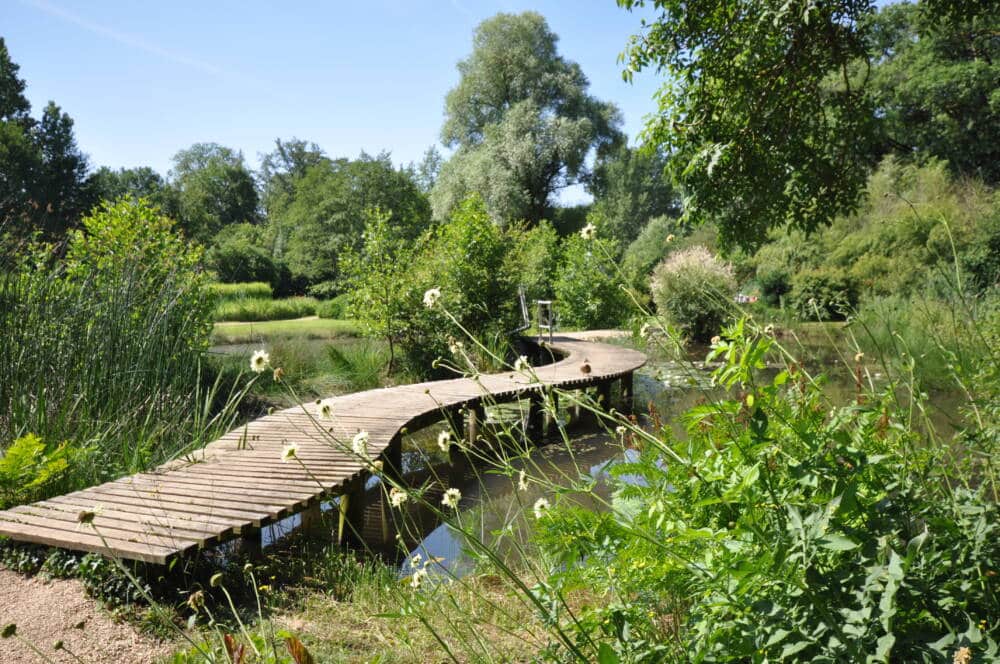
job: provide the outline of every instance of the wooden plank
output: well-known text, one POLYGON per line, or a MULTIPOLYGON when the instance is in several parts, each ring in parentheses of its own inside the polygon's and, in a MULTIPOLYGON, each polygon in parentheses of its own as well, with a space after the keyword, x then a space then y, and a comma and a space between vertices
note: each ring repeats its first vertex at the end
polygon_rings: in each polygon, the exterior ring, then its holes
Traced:
MULTIPOLYGON (((296 484, 283 484, 277 487, 265 489, 254 487, 247 487, 246 483, 238 480, 216 480, 211 480, 211 486, 226 489, 237 489, 242 492, 249 492, 249 495, 268 497, 304 498, 316 495, 315 485, 307 489, 296 484)), ((150 481, 167 481, 173 484, 181 484, 202 487, 207 483, 204 477, 194 474, 189 474, 182 471, 172 471, 168 474, 146 474, 131 476, 136 479, 150 481)))
MULTIPOLYGON (((144 524, 148 523, 163 528, 173 528, 199 534, 203 537, 216 536, 224 536, 235 530, 235 524, 215 521, 208 521, 201 517, 188 518, 177 513, 169 513, 162 510, 146 510, 136 507, 129 507, 125 509, 105 506, 101 510, 101 516, 144 524)), ((66 497, 56 497, 33 505, 66 512, 75 516, 80 512, 91 508, 79 504, 75 501, 60 500, 66 497)))
POLYGON ((243 519, 245 524, 259 526, 273 518, 269 512, 256 509, 220 505, 214 501, 182 498, 171 496, 146 495, 134 489, 122 488, 105 484, 89 489, 95 496, 95 503, 100 505, 100 499, 106 497, 109 503, 123 505, 132 504, 154 506, 172 511, 198 514, 215 515, 243 519))
POLYGON ((92 552, 164 565, 181 551, 160 547, 148 546, 99 537, 88 533, 66 533, 62 531, 6 521, 0 512, 0 534, 21 541, 88 552, 92 552))
MULTIPOLYGON (((196 529, 200 525, 205 528, 206 532, 219 531, 234 528, 245 521, 241 518, 236 520, 207 515, 202 511, 195 513, 186 513, 142 505, 117 502, 112 503, 105 500, 100 504, 100 508, 109 513, 117 513, 133 515, 137 518, 148 518, 164 520, 174 520, 182 524, 187 523, 196 529)), ((73 493, 66 496, 59 496, 47 499, 43 504, 57 503, 69 509, 78 511, 95 509, 95 500, 79 500, 73 493)))
MULTIPOLYGON (((141 521, 113 516, 103 510, 94 517, 93 524, 100 533, 105 534, 113 529, 133 533, 136 537, 146 534, 171 540, 175 538, 195 542, 202 546, 212 543, 217 539, 218 533, 208 534, 182 528, 176 528, 155 523, 141 521)), ((40 503, 12 507, 8 513, 30 515, 65 522, 74 529, 87 527, 80 525, 78 519, 80 511, 70 512, 57 505, 53 506, 40 503)))
POLYGON ((98 530, 90 529, 85 525, 78 522, 62 521, 50 518, 8 510, 0 514, 0 520, 41 528, 45 528, 62 533, 64 537, 71 538, 81 533, 92 533, 98 537, 102 537, 110 542, 136 543, 165 550, 182 551, 199 547, 199 541, 176 537, 167 538, 155 535, 138 533, 123 530, 109 526, 102 527, 98 530))
POLYGON ((236 494, 217 493, 212 491, 210 486, 200 487, 180 487, 167 484, 148 484, 144 482, 132 482, 130 477, 110 484, 128 491, 134 491, 141 495, 148 497, 170 497, 171 501, 176 498, 191 499, 203 502, 197 504, 222 505, 251 510, 259 510, 264 513, 273 514, 288 509, 287 503, 281 500, 255 501, 236 494))
POLYGON ((128 479, 127 486, 140 485, 152 491, 163 492, 168 489, 177 495, 210 497, 214 500, 223 501, 230 501, 234 504, 244 504, 248 499, 260 505, 272 505, 283 507, 311 499, 315 492, 308 494, 299 491, 294 495, 278 492, 268 492, 268 495, 263 495, 251 488, 227 487, 221 487, 214 482, 188 483, 171 481, 172 475, 164 475, 152 480, 133 476, 128 479))

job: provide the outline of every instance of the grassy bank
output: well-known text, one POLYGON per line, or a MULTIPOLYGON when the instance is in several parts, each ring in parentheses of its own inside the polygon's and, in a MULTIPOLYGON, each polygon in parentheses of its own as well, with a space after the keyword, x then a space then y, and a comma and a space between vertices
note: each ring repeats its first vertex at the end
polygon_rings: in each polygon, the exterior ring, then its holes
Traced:
POLYGON ((361 331, 357 322, 350 320, 324 319, 311 316, 296 319, 253 322, 218 322, 214 324, 213 338, 214 344, 240 344, 289 339, 331 339, 360 336, 361 331))

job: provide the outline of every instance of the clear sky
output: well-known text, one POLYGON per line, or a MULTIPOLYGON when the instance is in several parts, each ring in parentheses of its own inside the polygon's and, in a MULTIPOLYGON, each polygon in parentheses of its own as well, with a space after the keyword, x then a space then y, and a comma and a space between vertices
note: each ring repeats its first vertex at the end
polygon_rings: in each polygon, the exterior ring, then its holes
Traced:
POLYGON ((499 12, 539 11, 558 35, 561 55, 582 65, 596 97, 615 102, 623 112, 627 134, 634 141, 646 115, 655 109, 651 96, 660 83, 654 73, 638 76, 632 85, 623 83, 617 57, 630 34, 639 30, 641 16, 619 9, 613 0, 553 0, 534 2, 491 0, 393 0, 305 2, 220 1, 116 2, 108 0, 0 0, 0 32, 28 84, 27 94, 36 116, 51 98, 74 118, 78 143, 95 166, 128 167, 146 165, 166 174, 173 154, 195 142, 215 142, 241 150, 254 168, 276 138, 298 137, 318 143, 329 155, 354 157, 361 151, 389 150, 397 164, 417 160, 428 146, 438 143, 445 94, 459 80, 455 64, 470 52, 473 30, 480 21, 499 12))

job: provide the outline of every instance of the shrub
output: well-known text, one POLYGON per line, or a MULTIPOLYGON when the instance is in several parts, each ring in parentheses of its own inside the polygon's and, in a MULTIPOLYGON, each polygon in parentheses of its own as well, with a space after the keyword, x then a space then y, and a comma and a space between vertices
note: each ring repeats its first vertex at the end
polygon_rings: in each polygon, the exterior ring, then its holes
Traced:
POLYGON ((658 311, 672 322, 686 338, 699 342, 705 342, 718 333, 732 309, 732 303, 736 287, 730 266, 724 263, 703 247, 697 246, 672 254, 657 267, 652 276, 651 289, 658 311))
POLYGON ((642 229, 637 238, 629 244, 622 257, 622 265, 625 272, 645 287, 649 275, 657 264, 671 251, 677 249, 679 240, 685 233, 684 227, 673 217, 662 215, 650 220, 642 229))
POLYGON ((615 262, 618 247, 611 241, 604 238, 583 239, 578 233, 564 239, 558 277, 555 284, 556 312, 560 325, 564 327, 582 329, 594 329, 614 327, 624 324, 631 310, 631 302, 623 289, 624 281, 615 262))
POLYGON ((518 225, 512 225, 507 231, 513 246, 509 254, 506 270, 524 290, 528 302, 541 299, 552 299, 554 295, 554 284, 557 274, 559 259, 559 238, 553 226, 548 222, 543 220, 538 226, 529 229, 518 225))
POLYGON ((288 298, 274 300, 270 299, 250 298, 222 302, 216 307, 214 316, 216 321, 257 321, 280 320, 299 318, 316 315, 318 302, 314 297, 296 296, 288 298))
POLYGON ((65 443, 55 446, 49 446, 36 436, 29 434, 16 439, 0 458, 0 509, 36 500, 66 485, 67 476, 78 471, 76 464, 83 451, 65 443))
POLYGON ((804 320, 844 320, 858 305, 858 291, 855 281, 842 269, 827 267, 821 267, 797 273, 793 278, 790 298, 792 306, 804 320))
POLYGON ((217 303, 219 302, 248 299, 272 299, 272 288, 269 283, 257 282, 250 282, 248 283, 214 283, 209 285, 206 290, 214 298, 217 303))
POLYGON ((891 390, 878 394, 866 390, 856 403, 838 407, 828 403, 821 385, 791 366, 767 379, 760 373, 772 342, 739 324, 727 329, 709 357, 723 361, 713 381, 731 390, 729 395, 691 410, 682 417, 686 432, 680 437, 667 425, 655 436, 639 432, 629 461, 612 468, 612 518, 560 506, 539 522, 545 551, 555 570, 541 585, 547 598, 566 597, 579 590, 598 596, 612 595, 623 600, 596 604, 579 611, 572 622, 575 643, 603 642, 601 650, 621 656, 610 661, 701 661, 946 662, 961 648, 971 651, 962 661, 992 661, 998 653, 996 616, 1000 615, 1000 578, 993 572, 1000 564, 1000 512, 990 450, 974 436, 963 455, 944 441, 912 429, 913 404, 900 404, 891 390))
POLYGON ((0 449, 29 432, 43 441, 67 441, 70 446, 92 449, 74 463, 79 483, 97 482, 171 458, 178 450, 198 442, 203 432, 198 419, 203 401, 201 362, 211 336, 210 298, 205 295, 207 277, 200 269, 201 252, 178 235, 172 223, 143 201, 124 201, 99 207, 68 240, 64 265, 51 267, 48 254, 38 252, 32 266, 0 275, 0 383, 0 449))
POLYGON ((331 299, 318 302, 316 309, 316 314, 321 318, 343 320, 351 317, 350 308, 350 293, 344 293, 331 299))

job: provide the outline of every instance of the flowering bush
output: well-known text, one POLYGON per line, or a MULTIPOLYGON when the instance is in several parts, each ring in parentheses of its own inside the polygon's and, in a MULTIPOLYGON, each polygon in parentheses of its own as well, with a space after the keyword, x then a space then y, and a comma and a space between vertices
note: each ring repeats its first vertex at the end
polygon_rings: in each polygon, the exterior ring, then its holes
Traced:
POLYGON ((706 342, 717 333, 729 314, 736 286, 731 267, 720 260, 703 247, 696 246, 672 254, 655 269, 650 283, 654 301, 660 313, 665 316, 689 339, 700 342, 706 342))

